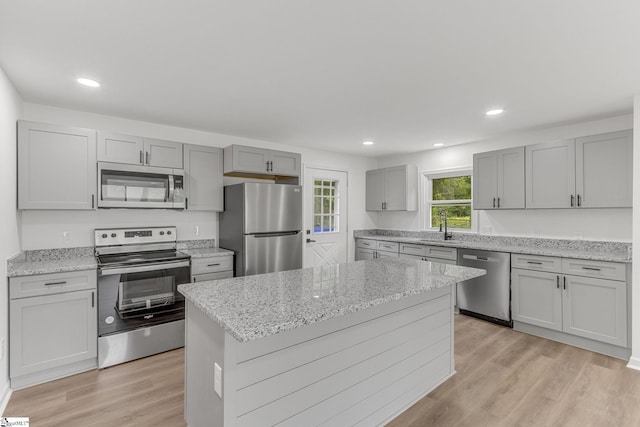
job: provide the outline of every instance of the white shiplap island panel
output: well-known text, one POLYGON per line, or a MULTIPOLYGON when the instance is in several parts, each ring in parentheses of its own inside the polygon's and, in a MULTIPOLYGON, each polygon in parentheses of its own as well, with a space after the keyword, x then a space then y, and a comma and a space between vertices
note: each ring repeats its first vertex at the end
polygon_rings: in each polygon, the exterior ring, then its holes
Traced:
POLYGON ((377 259, 315 268, 182 285, 178 288, 187 300, 185 400, 185 418, 190 427, 208 426, 321 425, 376 425, 389 420, 454 374, 453 349, 453 299, 451 287, 458 282, 484 274, 484 270, 404 259, 377 259), (214 392, 214 363, 222 367, 222 398, 214 392))

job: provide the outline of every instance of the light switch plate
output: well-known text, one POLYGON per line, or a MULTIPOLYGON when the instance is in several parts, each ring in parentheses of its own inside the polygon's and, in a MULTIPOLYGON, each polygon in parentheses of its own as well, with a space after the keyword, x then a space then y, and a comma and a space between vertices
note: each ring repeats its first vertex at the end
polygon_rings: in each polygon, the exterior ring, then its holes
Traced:
POLYGON ((222 371, 220 366, 216 363, 214 363, 214 390, 219 397, 222 397, 222 390, 221 381, 222 371))

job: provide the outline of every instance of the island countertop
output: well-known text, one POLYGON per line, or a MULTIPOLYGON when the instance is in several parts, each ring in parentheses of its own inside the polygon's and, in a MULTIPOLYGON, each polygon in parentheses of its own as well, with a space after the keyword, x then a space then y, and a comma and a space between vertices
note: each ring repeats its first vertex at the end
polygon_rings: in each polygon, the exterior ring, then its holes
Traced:
POLYGON ((377 259, 258 275, 179 285, 178 289, 186 298, 239 342, 246 342, 328 319, 352 313, 391 301, 405 298, 483 275, 485 271, 479 269, 410 259, 392 258, 377 259))

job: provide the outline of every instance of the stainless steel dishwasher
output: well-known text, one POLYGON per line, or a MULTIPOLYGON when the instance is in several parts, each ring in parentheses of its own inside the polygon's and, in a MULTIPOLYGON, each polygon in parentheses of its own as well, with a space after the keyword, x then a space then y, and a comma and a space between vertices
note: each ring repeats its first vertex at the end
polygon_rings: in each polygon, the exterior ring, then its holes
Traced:
POLYGON ((458 249, 458 265, 479 268, 487 271, 486 275, 462 282, 457 285, 457 304, 461 314, 466 314, 506 326, 512 327, 512 323, 510 307, 510 254, 506 253, 469 249, 458 249))

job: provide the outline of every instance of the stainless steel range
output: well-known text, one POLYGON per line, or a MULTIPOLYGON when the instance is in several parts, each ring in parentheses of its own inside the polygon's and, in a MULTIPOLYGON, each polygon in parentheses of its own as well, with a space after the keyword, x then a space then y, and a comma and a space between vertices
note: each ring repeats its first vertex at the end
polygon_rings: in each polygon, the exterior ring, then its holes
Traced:
POLYGON ((177 285, 190 282, 190 257, 176 250, 176 227, 148 227, 147 228, 95 229, 95 252, 98 262, 98 367, 102 368, 184 346, 184 298, 177 290, 177 285))

